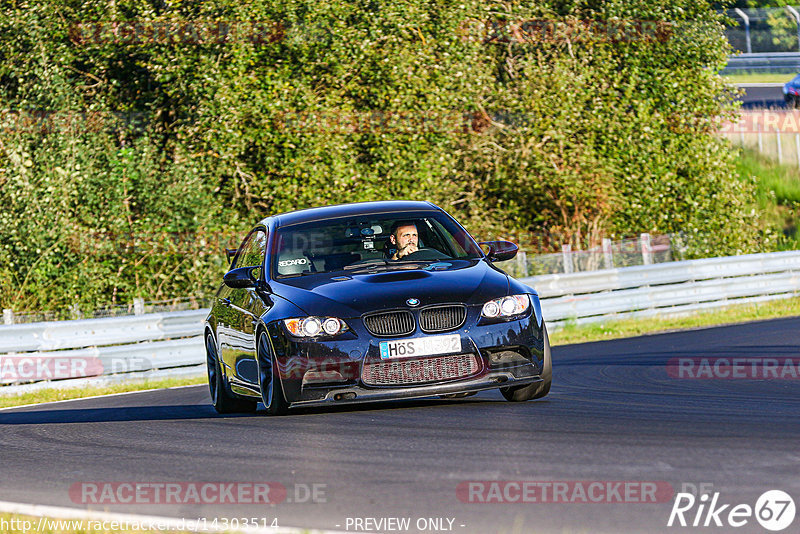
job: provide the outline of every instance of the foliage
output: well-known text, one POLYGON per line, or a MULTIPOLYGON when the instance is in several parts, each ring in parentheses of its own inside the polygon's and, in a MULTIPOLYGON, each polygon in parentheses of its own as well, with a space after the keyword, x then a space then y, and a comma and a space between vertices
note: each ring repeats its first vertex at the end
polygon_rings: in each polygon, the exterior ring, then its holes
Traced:
POLYGON ((623 1, 468 2, 405 0, 401 2, 274 0, 152 3, 142 0, 46 0, 5 4, 0 9, 0 99, 3 127, 0 137, 0 306, 19 310, 61 307, 76 302, 89 306, 133 299, 209 294, 225 265, 219 249, 236 244, 251 224, 271 213, 331 203, 394 198, 430 199, 450 211, 478 237, 545 232, 580 249, 625 234, 683 232, 691 237, 691 256, 716 255, 758 250, 757 223, 745 206, 753 184, 731 179, 734 169, 730 148, 715 137, 715 121, 733 112, 730 90, 717 74, 729 54, 719 17, 705 2, 678 0, 654 3, 623 1))
POLYGON ((796 166, 777 163, 752 149, 743 149, 741 155, 737 160, 737 173, 742 181, 748 181, 757 185, 752 200, 753 208, 762 214, 762 239, 770 243, 772 248, 779 250, 800 250, 800 232, 798 232, 798 220, 800 216, 800 174, 796 166))

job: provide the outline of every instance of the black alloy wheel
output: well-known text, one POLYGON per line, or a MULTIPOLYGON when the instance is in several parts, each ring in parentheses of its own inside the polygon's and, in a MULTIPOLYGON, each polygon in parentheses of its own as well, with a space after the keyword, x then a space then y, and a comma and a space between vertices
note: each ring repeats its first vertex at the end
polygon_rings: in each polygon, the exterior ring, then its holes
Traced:
POLYGON ((238 413, 251 413, 256 411, 257 405, 257 401, 245 399, 236 396, 231 392, 227 383, 221 371, 221 365, 219 361, 218 353, 214 339, 210 333, 206 335, 207 370, 209 386, 209 390, 214 408, 219 414, 238 413))

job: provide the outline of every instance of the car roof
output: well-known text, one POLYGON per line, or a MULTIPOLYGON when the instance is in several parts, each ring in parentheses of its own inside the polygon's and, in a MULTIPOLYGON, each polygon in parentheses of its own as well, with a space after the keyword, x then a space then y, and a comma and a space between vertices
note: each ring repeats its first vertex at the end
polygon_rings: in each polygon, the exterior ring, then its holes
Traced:
POLYGON ((440 208, 430 202, 424 201, 394 200, 390 201, 376 201, 334 205, 304 209, 276 215, 267 218, 261 223, 266 225, 270 220, 274 220, 277 227, 334 218, 354 216, 363 216, 395 212, 420 211, 441 212, 440 208))

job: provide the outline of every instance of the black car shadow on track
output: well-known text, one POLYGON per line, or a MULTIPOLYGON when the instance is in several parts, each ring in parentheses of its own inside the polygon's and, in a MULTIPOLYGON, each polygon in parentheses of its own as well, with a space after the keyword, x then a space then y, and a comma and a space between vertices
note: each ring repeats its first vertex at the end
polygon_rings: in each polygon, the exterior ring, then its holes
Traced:
POLYGON ((405 400, 377 401, 372 402, 340 405, 333 405, 294 408, 289 411, 289 418, 293 415, 304 415, 327 414, 354 412, 364 412, 418 408, 425 408, 455 405, 508 403, 498 395, 497 398, 484 396, 454 399, 432 398, 405 400))
MULTIPOLYGON (((159 406, 147 406, 100 408, 48 409, 34 410, 28 409, 18 412, 8 411, 0 412, 0 425, 86 423, 147 421, 201 419, 220 417, 216 413, 211 405, 163 405, 159 406)), ((246 415, 235 414, 227 417, 246 417, 246 415)))
MULTIPOLYGON (((182 420, 198 419, 224 419, 258 417, 265 417, 265 411, 260 404, 257 412, 253 414, 217 414, 211 405, 174 405, 101 408, 47 409, 38 410, 27 408, 21 412, 7 411, 0 412, 0 425, 29 425, 52 424, 182 420)), ((507 403, 499 397, 473 397, 461 399, 428 399, 381 401, 362 404, 336 405, 313 407, 303 407, 291 409, 288 415, 280 419, 303 415, 318 415, 353 412, 364 412, 454 405, 507 403)))

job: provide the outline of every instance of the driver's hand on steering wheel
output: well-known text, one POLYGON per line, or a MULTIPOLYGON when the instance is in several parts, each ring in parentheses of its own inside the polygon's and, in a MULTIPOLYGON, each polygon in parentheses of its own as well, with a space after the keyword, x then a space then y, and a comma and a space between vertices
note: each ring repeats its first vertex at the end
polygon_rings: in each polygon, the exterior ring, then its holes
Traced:
POLYGON ((396 254, 396 259, 399 259, 405 256, 413 253, 419 250, 416 244, 412 242, 407 244, 404 248, 398 250, 396 254))

